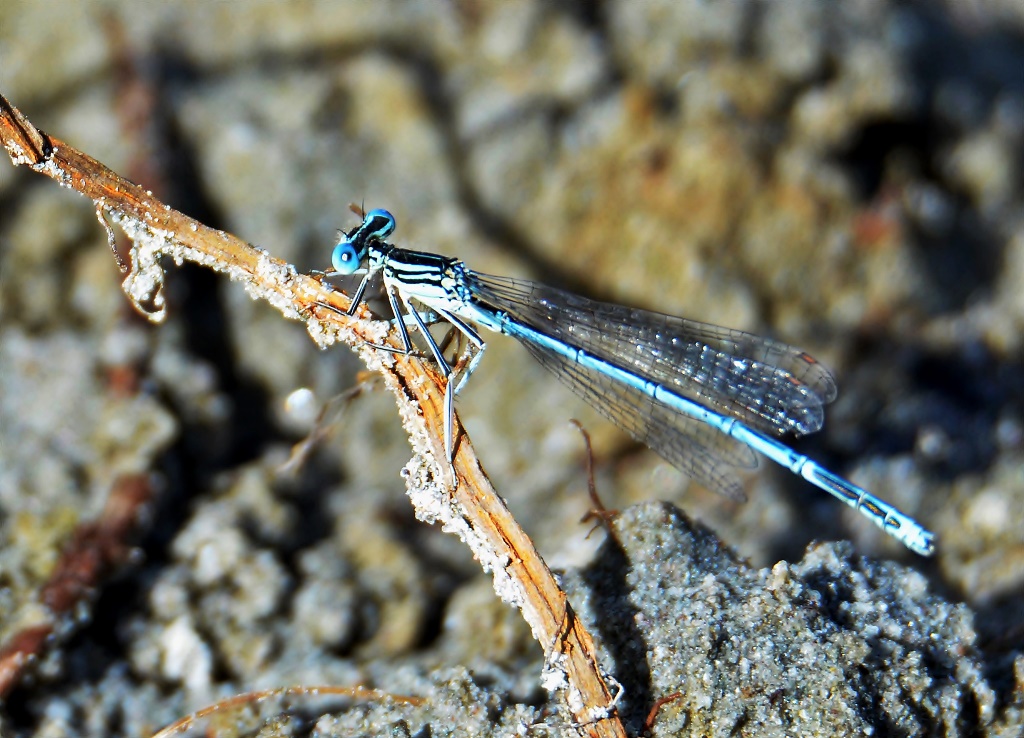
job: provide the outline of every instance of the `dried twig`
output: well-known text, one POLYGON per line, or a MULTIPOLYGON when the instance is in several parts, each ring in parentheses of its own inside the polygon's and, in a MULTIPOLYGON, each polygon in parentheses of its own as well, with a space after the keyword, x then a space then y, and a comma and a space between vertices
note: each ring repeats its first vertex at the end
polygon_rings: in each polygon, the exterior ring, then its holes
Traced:
POLYGON ((489 482, 464 431, 459 437, 454 465, 459 484, 453 487, 443 444, 443 391, 440 377, 431 363, 370 348, 367 343, 378 343, 387 339, 388 324, 370 320, 364 307, 355 319, 342 316, 349 303, 347 298, 263 251, 185 216, 74 148, 40 131, 0 95, 0 139, 15 165, 25 165, 94 200, 102 222, 117 225, 131 239, 130 268, 122 287, 138 309, 158 323, 164 316, 162 256, 202 264, 242 282, 254 298, 266 300, 288 318, 303 321, 313 339, 323 348, 340 341, 355 347, 368 367, 379 372, 394 397, 415 454, 403 471, 418 518, 430 522, 440 520, 445 531, 457 534, 467 543, 482 566, 493 574, 495 590, 504 600, 518 607, 547 654, 543 682, 548 689, 560 689, 580 730, 596 736, 624 736, 624 730, 614 711, 612 694, 600 672, 592 639, 576 617, 543 560, 489 482))
POLYGON ((5 697, 18 683, 26 667, 39 658, 47 646, 52 646, 55 637, 68 638, 79 618, 77 611, 81 604, 91 599, 103 579, 130 559, 131 547, 128 540, 136 532, 142 511, 152 498, 152 487, 148 475, 132 474, 120 477, 113 486, 102 513, 97 520, 81 524, 74 532, 40 593, 40 600, 48 612, 48 619, 15 633, 0 650, 0 698, 5 697))
POLYGON ((643 730, 643 734, 649 734, 653 728, 656 718, 662 707, 682 697, 682 692, 675 692, 657 699, 652 706, 644 722, 643 730))
POLYGON ((592 506, 580 520, 581 524, 596 519, 604 526, 608 534, 614 537, 614 518, 620 514, 618 510, 606 508, 601 500, 596 488, 593 451, 590 435, 581 422, 571 418, 570 423, 575 426, 580 433, 584 441, 586 457, 586 469, 588 488, 588 495, 592 506))
POLYGON ((381 691, 357 687, 315 686, 294 686, 275 689, 261 690, 229 697, 184 717, 154 734, 151 738, 169 738, 183 734, 200 721, 214 716, 226 719, 228 715, 248 709, 261 708, 271 699, 289 699, 300 696, 314 698, 344 697, 354 702, 379 701, 389 701, 404 704, 421 705, 426 700, 417 697, 391 694, 381 691))

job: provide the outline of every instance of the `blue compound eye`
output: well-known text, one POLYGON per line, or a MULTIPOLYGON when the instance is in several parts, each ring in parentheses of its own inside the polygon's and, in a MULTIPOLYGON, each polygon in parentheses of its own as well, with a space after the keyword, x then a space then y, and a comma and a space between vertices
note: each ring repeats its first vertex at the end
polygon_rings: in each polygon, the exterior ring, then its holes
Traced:
POLYGON ((360 265, 359 253, 353 243, 347 239, 344 239, 337 244, 332 253, 332 266, 337 273, 345 275, 350 275, 355 273, 358 269, 360 265))
POLYGON ((358 231, 364 232, 367 237, 374 237, 381 240, 385 239, 393 233, 396 227, 395 217, 388 211, 383 209, 374 209, 365 215, 363 222, 358 231))
POLYGON ((355 229, 343 235, 341 239, 332 252, 332 264, 336 273, 344 275, 354 274, 358 270, 362 260, 366 255, 371 241, 384 241, 395 229, 396 225, 394 217, 390 212, 382 209, 376 209, 365 214, 362 223, 355 229))

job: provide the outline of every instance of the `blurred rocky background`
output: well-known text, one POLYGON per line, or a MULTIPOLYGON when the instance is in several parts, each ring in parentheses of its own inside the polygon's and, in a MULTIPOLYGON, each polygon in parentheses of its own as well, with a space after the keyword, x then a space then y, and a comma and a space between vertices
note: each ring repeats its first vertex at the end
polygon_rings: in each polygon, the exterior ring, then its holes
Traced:
MULTIPOLYGON (((459 412, 492 479, 548 561, 582 589, 603 566, 602 534, 577 521, 589 508, 578 417, 593 436, 597 487, 610 508, 666 499, 706 526, 745 563, 728 576, 758 590, 778 560, 800 561, 813 541, 851 540, 828 555, 819 547, 794 571, 833 593, 814 561, 837 555, 842 577, 874 566, 856 555, 900 561, 920 573, 889 567, 881 591, 915 597, 914 622, 948 624, 933 640, 968 659, 942 665, 963 688, 946 707, 878 722, 868 711, 820 734, 867 724, 891 735, 1020 735, 1024 644, 1024 7, 1016 2, 699 2, 695 0, 147 3, 54 1, 0 5, 0 90, 38 126, 98 159, 193 217, 238 235, 305 270, 327 267, 335 233, 359 223, 348 203, 392 210, 398 245, 457 256, 479 271, 532 278, 588 295, 764 334, 804 348, 834 370, 841 390, 820 434, 795 441, 797 448, 913 515, 940 536, 934 560, 918 559, 848 509, 782 470, 767 465, 743 478, 749 501, 741 506, 701 489, 585 407, 511 340, 489 336, 487 356, 460 399, 459 412)), ((445 718, 374 715, 320 730, 344 735, 543 734, 564 717, 539 686, 542 651, 458 541, 414 520, 400 473, 409 452, 390 398, 365 382, 355 357, 342 348, 320 353, 302 329, 207 270, 170 265, 169 319, 155 327, 131 311, 92 204, 5 160, 0 163, 0 650, 8 656, 35 633, 41 658, 6 683, 0 733, 13 736, 140 736, 227 694, 287 684, 374 685, 397 693, 430 694, 445 718), (104 563, 82 598, 67 576, 69 549, 104 563)), ((666 735, 701 724, 699 699, 666 735)), ((777 734, 758 718, 746 721, 743 735, 777 734)), ((667 575, 688 577, 683 558, 665 560, 667 575)), ((299 719, 270 734, 305 735, 299 719)))

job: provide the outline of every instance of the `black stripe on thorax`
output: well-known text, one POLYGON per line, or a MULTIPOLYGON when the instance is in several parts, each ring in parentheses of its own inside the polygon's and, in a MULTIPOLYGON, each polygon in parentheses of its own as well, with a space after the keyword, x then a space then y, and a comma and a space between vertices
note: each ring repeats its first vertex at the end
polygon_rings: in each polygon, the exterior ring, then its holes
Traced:
POLYGON ((457 260, 435 254, 394 248, 387 255, 384 269, 386 276, 393 280, 412 285, 439 284, 457 260))

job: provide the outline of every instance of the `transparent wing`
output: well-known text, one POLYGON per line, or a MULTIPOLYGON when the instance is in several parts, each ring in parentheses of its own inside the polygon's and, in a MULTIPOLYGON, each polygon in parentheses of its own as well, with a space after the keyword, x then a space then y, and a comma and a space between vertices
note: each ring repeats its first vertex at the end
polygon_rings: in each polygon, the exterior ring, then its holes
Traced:
POLYGON ((660 455, 674 466, 708 488, 737 501, 743 501, 745 497, 738 479, 729 471, 728 466, 753 467, 757 464, 756 456, 750 448, 704 423, 675 411, 640 391, 613 380, 605 375, 571 361, 536 344, 524 342, 524 346, 549 370, 600 413, 660 455))
MULTIPOLYGON (((776 434, 791 433, 800 435, 820 430, 824 419, 824 406, 836 397, 836 385, 829 371, 802 350, 752 334, 638 309, 594 301, 571 293, 524 280, 470 273, 467 285, 475 299, 547 334, 623 367, 722 414, 739 419, 747 425, 776 434)), ((672 421, 682 433, 686 423, 672 421)))

